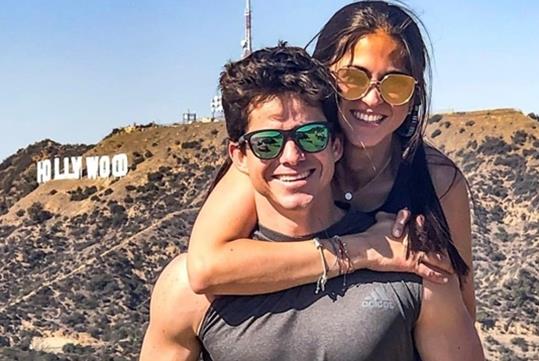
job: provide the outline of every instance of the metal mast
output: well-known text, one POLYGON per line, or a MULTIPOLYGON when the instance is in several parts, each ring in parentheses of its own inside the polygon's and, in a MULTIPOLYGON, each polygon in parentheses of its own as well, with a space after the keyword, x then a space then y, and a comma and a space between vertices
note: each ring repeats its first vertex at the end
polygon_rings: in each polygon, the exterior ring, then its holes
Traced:
POLYGON ((251 54, 252 50, 251 27, 251 7, 250 0, 246 0, 246 6, 244 14, 245 18, 245 31, 244 38, 241 43, 242 49, 242 58, 243 58, 251 54))
MULTIPOLYGON (((246 0, 246 5, 244 13, 245 22, 244 33, 244 38, 241 42, 242 52, 241 57, 244 58, 252 53, 252 49, 251 26, 251 4, 250 0, 246 0)), ((217 94, 217 95, 213 97, 210 103, 210 106, 212 114, 212 121, 216 120, 216 113, 223 113, 222 100, 221 94, 217 94)))

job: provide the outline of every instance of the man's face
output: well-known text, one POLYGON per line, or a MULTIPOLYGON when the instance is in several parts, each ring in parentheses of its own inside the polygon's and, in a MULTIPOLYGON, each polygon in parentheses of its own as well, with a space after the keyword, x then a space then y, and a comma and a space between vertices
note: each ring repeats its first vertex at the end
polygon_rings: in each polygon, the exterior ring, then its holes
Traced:
MULTIPOLYGON (((276 207, 289 210, 301 209, 311 205, 316 195, 322 192, 331 192, 330 183, 334 173, 335 162, 342 156, 342 150, 340 139, 330 139, 328 146, 322 151, 315 153, 309 153, 302 150, 292 139, 287 139, 280 155, 273 159, 267 160, 260 159, 254 155, 251 149, 246 144, 243 153, 239 149, 235 153, 237 158, 233 157, 240 169, 248 174, 256 191, 263 196, 276 207)), ((285 94, 257 105, 251 109, 248 126, 247 133, 264 129, 270 129, 289 130, 300 125, 327 120, 320 108, 309 105, 293 94, 285 94)))

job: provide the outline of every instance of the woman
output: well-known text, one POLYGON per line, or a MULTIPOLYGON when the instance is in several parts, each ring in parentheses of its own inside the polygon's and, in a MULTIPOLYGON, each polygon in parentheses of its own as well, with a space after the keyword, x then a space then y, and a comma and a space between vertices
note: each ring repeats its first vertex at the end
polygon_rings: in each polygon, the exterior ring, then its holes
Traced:
MULTIPOLYGON (((447 253, 455 272, 460 276, 462 296, 471 317, 475 318, 475 301, 472 271, 470 210, 465 179, 455 165, 444 155, 424 143, 422 133, 428 113, 430 97, 427 81, 430 69, 427 49, 419 28, 420 21, 401 6, 380 1, 365 1, 347 5, 334 14, 320 32, 313 56, 329 67, 336 76, 340 97, 339 118, 346 138, 344 159, 340 162, 334 182, 335 201, 347 203, 364 211, 397 213, 399 209, 408 208, 412 214, 425 216, 418 224, 425 226, 420 233, 413 221, 410 227, 410 248, 417 256, 411 260, 390 254, 406 246, 384 236, 389 221, 385 215, 377 217, 381 221, 367 232, 346 238, 354 270, 367 267, 379 270, 411 270, 410 262, 421 265, 424 260, 435 263, 440 253, 447 253), (386 262, 393 265, 384 268, 386 262)), ((252 294, 276 291, 315 281, 320 277, 320 257, 312 242, 278 243, 256 241, 247 239, 256 223, 252 189, 247 178, 232 167, 215 186, 201 210, 193 229, 188 256, 188 270, 191 284, 195 292, 221 294, 252 294)), ((328 264, 333 264, 334 255, 327 253, 328 264)), ((337 276, 338 270, 330 270, 329 276, 337 276)))

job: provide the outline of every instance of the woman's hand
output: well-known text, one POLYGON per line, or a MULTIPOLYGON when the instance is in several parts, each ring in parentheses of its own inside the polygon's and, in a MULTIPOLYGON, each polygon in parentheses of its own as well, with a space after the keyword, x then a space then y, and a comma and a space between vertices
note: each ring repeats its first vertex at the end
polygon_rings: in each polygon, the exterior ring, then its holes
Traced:
MULTIPOLYGON (((410 252, 407 258, 408 235, 406 229, 411 213, 407 210, 401 210, 396 216, 390 213, 380 212, 376 214, 376 223, 362 234, 345 236, 341 237, 346 243, 352 260, 353 269, 365 268, 383 272, 407 272, 414 273, 430 281, 437 283, 447 283, 447 276, 454 273, 449 258, 446 254, 438 253, 410 252)), ((415 221, 420 230, 423 225, 423 217, 419 216, 415 221)))

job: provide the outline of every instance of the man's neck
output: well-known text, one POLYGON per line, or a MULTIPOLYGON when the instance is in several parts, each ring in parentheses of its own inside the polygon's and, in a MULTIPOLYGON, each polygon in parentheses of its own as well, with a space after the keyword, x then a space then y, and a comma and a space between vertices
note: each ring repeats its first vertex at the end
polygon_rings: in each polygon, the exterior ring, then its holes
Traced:
POLYGON ((334 204, 333 196, 331 192, 324 192, 327 194, 317 194, 316 198, 309 205, 304 208, 291 210, 282 208, 274 204, 264 197, 259 194, 255 194, 255 199, 258 218, 258 223, 268 229, 292 237, 300 237, 317 233, 326 229, 341 219, 345 212, 334 204))

